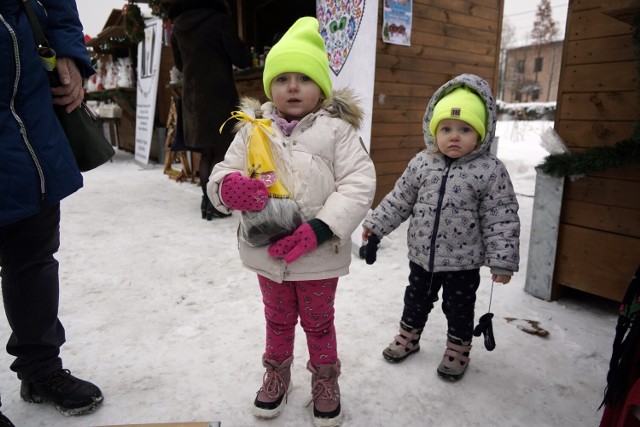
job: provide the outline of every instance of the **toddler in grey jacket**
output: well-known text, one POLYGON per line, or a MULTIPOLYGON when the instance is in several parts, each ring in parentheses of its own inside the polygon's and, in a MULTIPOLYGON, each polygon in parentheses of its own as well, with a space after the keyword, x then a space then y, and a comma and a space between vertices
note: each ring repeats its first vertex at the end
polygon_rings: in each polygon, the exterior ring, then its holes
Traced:
POLYGON ((410 261, 409 284, 406 289, 399 333, 383 352, 385 359, 393 363, 400 362, 419 350, 419 338, 442 288, 442 308, 448 323, 446 351, 437 371, 442 378, 453 381, 460 380, 468 366, 473 330, 476 294, 480 281, 479 268, 485 266, 490 267, 493 281, 506 284, 518 269, 520 225, 517 200, 506 166, 489 151, 495 137, 496 107, 488 83, 480 77, 470 74, 462 74, 447 82, 435 92, 428 105, 423 122, 424 139, 427 147, 412 159, 392 190, 364 220, 363 240, 367 242, 367 263, 373 263, 378 242, 409 218, 408 257, 410 261))

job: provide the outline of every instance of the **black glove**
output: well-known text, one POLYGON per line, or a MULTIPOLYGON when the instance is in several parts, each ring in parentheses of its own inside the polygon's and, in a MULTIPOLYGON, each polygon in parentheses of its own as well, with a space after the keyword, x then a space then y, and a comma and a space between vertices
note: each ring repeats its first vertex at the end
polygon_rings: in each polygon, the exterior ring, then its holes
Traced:
POLYGON ((367 264, 369 265, 373 264, 376 260, 376 256, 380 239, 374 234, 368 238, 367 244, 360 248, 359 253, 361 259, 365 259, 367 264))
POLYGON ((482 333, 484 336, 484 341, 485 347, 488 351, 492 351, 496 346, 493 333, 492 323, 493 313, 488 312, 480 317, 478 325, 474 328, 473 335, 479 337, 482 333))

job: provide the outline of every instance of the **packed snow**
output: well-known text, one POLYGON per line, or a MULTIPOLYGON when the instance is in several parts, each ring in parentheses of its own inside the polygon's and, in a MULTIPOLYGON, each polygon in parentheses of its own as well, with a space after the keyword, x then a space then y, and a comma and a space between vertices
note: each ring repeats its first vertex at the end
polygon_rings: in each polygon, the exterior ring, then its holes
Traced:
MULTIPOLYGON (((263 306, 255 275, 242 267, 236 248, 237 215, 209 222, 200 219, 200 187, 190 182, 179 183, 164 176, 162 165, 140 166, 129 152, 118 151, 113 161, 85 175, 85 188, 62 202, 62 241, 59 254, 61 289, 60 317, 66 329, 68 342, 62 348, 63 361, 73 374, 99 384, 105 396, 104 404, 90 416, 63 418, 52 406, 24 403, 19 396, 19 382, 9 366, 13 359, 3 351, 0 355, 0 388, 3 412, 19 427, 69 427, 220 420, 222 427, 251 426, 311 426, 310 373, 306 371, 307 351, 303 332, 298 326, 293 373, 293 391, 283 414, 272 422, 253 418, 250 408, 263 376, 261 362, 264 340, 263 306)), ((547 426, 578 427, 598 425, 602 412, 597 409, 602 399, 617 317, 617 303, 574 292, 552 303, 533 297, 524 291, 535 180, 535 167, 547 153, 539 145, 541 133, 553 122, 504 122, 498 123, 498 155, 507 164, 519 198, 522 225, 520 270, 508 285, 495 284, 493 293, 488 269, 482 269, 483 282, 477 297, 476 319, 488 310, 490 301, 497 349, 488 353, 480 339, 475 339, 469 368, 460 383, 444 382, 435 373, 445 347, 446 321, 439 305, 434 308, 421 341, 421 351, 400 364, 391 365, 380 354, 397 331, 408 273, 405 227, 382 240, 377 262, 370 266, 354 255, 350 274, 339 281, 336 308, 339 353, 343 368, 340 384, 345 426, 364 427, 387 426, 547 426), (549 336, 526 333, 536 322, 549 336)), ((6 341, 10 332, 6 322, 0 322, 0 336, 6 341)))

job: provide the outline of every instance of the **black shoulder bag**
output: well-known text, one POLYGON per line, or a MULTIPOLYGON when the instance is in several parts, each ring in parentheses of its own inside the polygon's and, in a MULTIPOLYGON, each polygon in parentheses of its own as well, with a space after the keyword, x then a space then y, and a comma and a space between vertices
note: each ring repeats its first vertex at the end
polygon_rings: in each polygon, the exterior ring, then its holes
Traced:
MULTIPOLYGON (((77 164, 82 173, 91 170, 105 163, 114 156, 115 152, 111 144, 105 137, 103 131, 96 123, 94 116, 83 100, 80 106, 68 114, 65 110, 65 106, 53 104, 53 107, 57 117, 61 124, 70 143, 77 164)), ((48 74, 51 86, 56 87, 61 85, 56 67, 56 53, 50 47, 29 0, 20 0, 24 8, 31 26, 37 46, 38 53, 48 74)))

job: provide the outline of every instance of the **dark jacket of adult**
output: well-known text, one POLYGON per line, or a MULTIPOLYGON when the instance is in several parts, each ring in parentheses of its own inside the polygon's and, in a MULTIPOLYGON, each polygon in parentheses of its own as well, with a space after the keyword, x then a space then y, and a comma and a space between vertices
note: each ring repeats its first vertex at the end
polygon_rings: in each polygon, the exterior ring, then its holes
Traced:
MULTIPOLYGON (((57 202, 82 187, 82 176, 76 164, 67 139, 55 115, 47 75, 37 54, 32 30, 18 0, 0 0, 0 94, 0 226, 12 223, 35 214, 40 210, 41 201, 57 202)), ((57 53, 58 58, 65 57, 74 58, 82 76, 87 77, 94 72, 89 61, 75 2, 62 0, 31 1, 51 46, 57 53)))
POLYGON ((191 147, 206 147, 223 145, 222 156, 232 140, 231 130, 234 126, 225 126, 225 130, 221 136, 219 129, 222 124, 238 106, 238 95, 234 80, 232 67, 245 68, 251 65, 251 52, 239 38, 223 1, 210 1, 190 1, 178 2, 169 15, 173 18, 172 47, 176 67, 183 72, 182 108, 185 143, 191 147))

